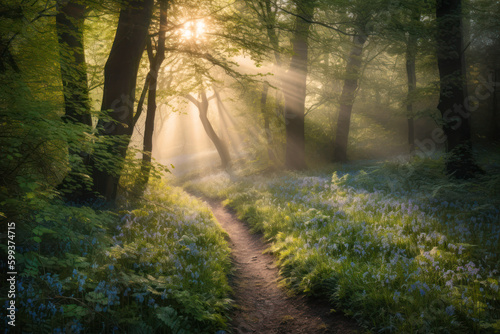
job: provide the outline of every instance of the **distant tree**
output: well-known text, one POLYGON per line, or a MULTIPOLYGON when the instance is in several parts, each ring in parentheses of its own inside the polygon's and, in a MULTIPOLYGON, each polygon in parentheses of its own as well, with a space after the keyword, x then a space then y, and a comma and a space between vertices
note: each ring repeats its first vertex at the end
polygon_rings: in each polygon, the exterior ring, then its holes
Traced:
POLYGON ((266 80, 263 84, 261 98, 260 103, 260 107, 262 115, 264 122, 264 130, 267 144, 268 158, 271 163, 276 163, 277 159, 272 147, 273 147, 273 141, 272 134, 270 126, 270 119, 268 109, 266 106, 267 104, 267 100, 269 89, 269 84, 266 80))
POLYGON ((140 61, 146 45, 154 0, 129 0, 124 3, 120 13, 118 25, 112 48, 105 66, 104 77, 105 75, 103 96, 101 109, 109 112, 109 119, 101 121, 101 135, 116 141, 114 145, 106 145, 103 152, 96 152, 106 159, 118 159, 110 169, 95 161, 93 172, 94 190, 109 201, 114 201, 117 194, 117 188, 121 169, 120 160, 125 157, 133 128, 133 112, 137 74, 140 61))
POLYGON ((279 3, 269 0, 244 0, 250 11, 249 19, 254 18, 258 21, 254 23, 253 30, 257 30, 263 34, 254 34, 254 36, 262 41, 264 46, 263 50, 267 57, 274 65, 274 78, 268 78, 262 84, 262 89, 260 101, 260 109, 263 119, 264 133, 267 146, 268 159, 271 164, 278 164, 278 159, 273 148, 274 143, 271 126, 271 110, 266 106, 268 101, 269 93, 269 88, 272 87, 276 89, 276 97, 275 106, 277 115, 283 114, 282 105, 283 105, 282 96, 282 91, 284 75, 282 66, 283 64, 283 58, 280 37, 280 30, 290 30, 287 28, 283 29, 284 27, 283 23, 279 22, 279 3))
POLYGON ((347 150, 352 108, 354 103, 356 91, 358 87, 358 80, 361 73, 363 47, 368 37, 365 29, 368 22, 366 17, 361 15, 356 18, 355 31, 345 70, 345 75, 344 84, 340 98, 339 104, 340 104, 334 143, 333 162, 347 162, 347 150))
POLYGON ((209 101, 215 97, 216 97, 216 94, 210 97, 207 97, 206 90, 202 88, 200 92, 201 100, 198 100, 190 94, 186 94, 186 98, 196 106, 199 112, 199 116, 205 131, 208 136, 215 146, 221 160, 221 165, 224 170, 228 170, 231 166, 231 160, 230 156, 229 151, 225 143, 222 141, 213 128, 208 117, 209 101))
POLYGON ((408 128, 408 138, 409 152, 412 153, 415 151, 415 128, 414 121, 415 115, 414 104, 416 95, 417 83, 417 76, 416 65, 417 55, 419 51, 419 41, 426 31, 421 21, 421 15, 431 15, 429 7, 423 0, 414 0, 401 3, 400 10, 397 14, 393 14, 391 19, 386 26, 384 32, 387 34, 394 44, 400 43, 404 45, 404 53, 406 62, 405 66, 406 70, 407 85, 406 104, 406 113, 408 128))
MULTIPOLYGON (((408 93, 407 98, 407 105, 406 107, 407 111, 408 131, 408 141, 410 153, 415 152, 415 143, 413 107, 413 94, 416 88, 417 83, 416 70, 416 61, 418 36, 413 29, 409 29, 407 33, 406 48, 406 65, 408 93)), ((420 21, 420 12, 415 12, 412 16, 412 21, 416 22, 420 21)))
POLYGON ((462 31, 462 0, 436 0, 437 37, 437 55, 440 80, 440 94, 438 108, 442 116, 444 133, 447 139, 446 150, 448 154, 446 161, 446 167, 447 173, 461 179, 473 177, 480 169, 476 164, 472 154, 470 120, 470 102, 467 96, 466 85, 465 58, 462 31))

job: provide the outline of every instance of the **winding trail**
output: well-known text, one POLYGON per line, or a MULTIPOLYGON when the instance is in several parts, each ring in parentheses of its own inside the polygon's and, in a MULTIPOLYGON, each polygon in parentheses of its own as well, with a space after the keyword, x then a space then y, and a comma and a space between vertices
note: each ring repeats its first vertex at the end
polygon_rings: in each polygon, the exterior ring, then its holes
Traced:
POLYGON ((361 331, 354 321, 340 314, 330 312, 330 307, 326 302, 313 300, 304 297, 287 295, 286 291, 278 286, 279 273, 272 255, 263 253, 266 248, 266 244, 260 235, 250 233, 249 227, 241 221, 218 201, 204 199, 210 206, 215 217, 230 237, 230 243, 235 270, 234 275, 231 280, 236 307, 232 315, 232 333, 286 334, 305 333, 311 334, 322 333, 357 333, 361 331))

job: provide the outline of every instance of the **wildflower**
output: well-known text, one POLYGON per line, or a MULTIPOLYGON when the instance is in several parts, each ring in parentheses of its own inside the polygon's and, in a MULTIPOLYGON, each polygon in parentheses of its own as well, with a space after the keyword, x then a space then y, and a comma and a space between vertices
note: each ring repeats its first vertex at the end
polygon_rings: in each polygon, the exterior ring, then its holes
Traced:
POLYGON ((136 296, 137 301, 140 303, 142 303, 144 300, 144 294, 142 294, 138 293, 136 296))

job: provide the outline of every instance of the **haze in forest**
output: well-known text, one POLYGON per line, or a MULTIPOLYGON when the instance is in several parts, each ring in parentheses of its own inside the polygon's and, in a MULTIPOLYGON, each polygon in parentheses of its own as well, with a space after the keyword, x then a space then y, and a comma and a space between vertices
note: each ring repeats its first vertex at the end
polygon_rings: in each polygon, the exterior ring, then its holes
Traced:
POLYGON ((492 333, 500 331, 500 24, 500 1, 489 0, 223 0, 2 0, 0 7, 0 216, 5 231, 0 232, 1 272, 0 302, 6 311, 4 323, 8 333, 224 333, 238 330, 287 332, 492 333))

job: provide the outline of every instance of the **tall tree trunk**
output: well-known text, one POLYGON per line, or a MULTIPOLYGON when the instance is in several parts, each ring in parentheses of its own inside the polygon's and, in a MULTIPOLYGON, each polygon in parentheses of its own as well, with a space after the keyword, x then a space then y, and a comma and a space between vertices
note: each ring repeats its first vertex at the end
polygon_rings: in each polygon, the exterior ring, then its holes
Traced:
POLYGON ((188 94, 186 97, 189 100, 198 108, 199 112, 199 116, 205 131, 208 136, 211 140, 215 146, 221 160, 221 165, 224 170, 230 169, 231 165, 231 160, 228 148, 222 140, 218 136, 212 126, 208 118, 209 99, 206 94, 205 90, 202 90, 200 96, 201 94, 201 101, 196 100, 194 97, 188 94))
MULTIPOLYGON (((492 118, 492 127, 493 139, 498 140, 500 139, 500 115, 499 108, 500 104, 499 101, 500 95, 498 92, 500 85, 494 85, 492 96, 492 113, 493 111, 492 118)), ((499 69, 494 69, 492 74, 493 76, 493 82, 498 82, 500 71, 499 69)))
POLYGON ((362 31, 353 37, 353 42, 347 62, 346 67, 344 84, 340 99, 340 105, 337 123, 335 140, 334 144, 333 161, 336 162, 347 162, 347 149, 350 126, 351 114, 356 92, 358 85, 358 81, 361 70, 362 56, 363 47, 368 37, 362 31))
POLYGON ((285 103, 286 139, 285 164, 288 169, 297 170, 302 170, 306 168, 305 155, 305 132, 304 121, 306 89, 308 50, 308 40, 310 24, 314 11, 314 7, 310 4, 298 3, 297 8, 298 15, 295 20, 295 27, 293 41, 293 54, 288 72, 286 73, 283 85, 283 90, 285 103))
POLYGON ((272 5, 270 0, 264 0, 264 5, 265 9, 263 12, 263 20, 266 27, 267 34, 271 45, 273 47, 275 59, 275 64, 279 67, 281 67, 281 55, 279 49, 279 39, 276 33, 276 23, 277 7, 273 11, 272 5))
MULTIPOLYGON (((264 23, 266 27, 267 35, 274 52, 274 63, 276 71, 275 75, 276 77, 275 107, 275 115, 280 119, 282 119, 284 115, 284 105, 283 84, 282 61, 280 47, 279 37, 276 31, 277 16, 278 8, 276 3, 271 3, 271 0, 264 0, 264 23)), ((268 148, 268 156, 272 164, 278 164, 278 158, 273 151, 272 134, 269 125, 269 115, 266 109, 264 116, 264 129, 266 133, 268 148)), ((267 102, 268 91, 269 87, 267 85, 263 87, 263 99, 265 94, 265 99, 267 102)), ((265 109, 261 109, 263 113, 265 109)), ((261 100, 261 107, 262 105, 262 98, 261 100)))
POLYGON ((443 130, 447 140, 446 150, 448 154, 446 161, 447 173, 458 178, 471 178, 480 170, 473 158, 471 147, 470 112, 471 107, 468 103, 466 88, 465 58, 463 45, 462 26, 462 11, 461 0, 437 0, 436 12, 437 26, 437 54, 440 79, 440 97, 438 107, 443 119, 443 130))
MULTIPOLYGON (((92 125, 87 77, 87 72, 84 51, 83 32, 86 10, 85 5, 75 1, 57 1, 56 28, 59 46, 60 64, 65 110, 63 118, 64 122, 87 125, 90 129, 92 125)), ((70 169, 58 187, 67 199, 74 201, 84 200, 87 195, 91 185, 84 176, 88 172, 85 168, 89 165, 90 157, 87 152, 82 152, 70 148, 69 152, 70 158, 70 169)))
POLYGON ((273 146, 272 135, 270 127, 269 116, 268 111, 266 107, 269 87, 269 83, 267 81, 263 83, 261 99, 261 110, 263 117, 264 123, 264 127, 265 135, 267 143, 267 147, 269 162, 273 164, 276 162, 276 157, 273 151, 273 146))
POLYGON ((122 167, 122 162, 125 157, 133 128, 133 112, 137 74, 141 58, 145 48, 154 0, 130 0, 125 2, 120 14, 117 30, 111 51, 105 66, 105 77, 103 99, 101 109, 105 111, 109 111, 109 115, 112 120, 103 124, 101 135, 107 136, 118 141, 115 145, 108 145, 101 155, 118 158, 118 160, 111 169, 100 166, 96 166, 93 171, 94 190, 103 196, 109 201, 115 201, 119 177, 122 167))
POLYGON ((410 155, 415 151, 414 119, 413 110, 413 93, 416 87, 416 64, 417 39, 412 32, 409 32, 407 43, 406 58, 407 84, 408 88, 407 101, 407 106, 408 134, 408 140, 410 155))
POLYGON ((83 38, 83 29, 85 18, 85 6, 75 1, 59 1, 56 19, 56 26, 59 45, 60 62, 65 108, 65 119, 74 122, 85 124, 91 126, 92 122, 90 113, 89 96, 83 38))
POLYGON ((165 58, 165 42, 167 26, 167 20, 168 0, 160 0, 160 24, 157 50, 155 55, 153 55, 151 40, 148 45, 148 51, 150 62, 149 80, 148 97, 147 113, 146 117, 143 144, 143 154, 141 166, 142 190, 149 180, 151 165, 153 145, 153 137, 155 122, 156 111, 157 107, 156 102, 156 96, 158 77, 161 66, 165 58))

